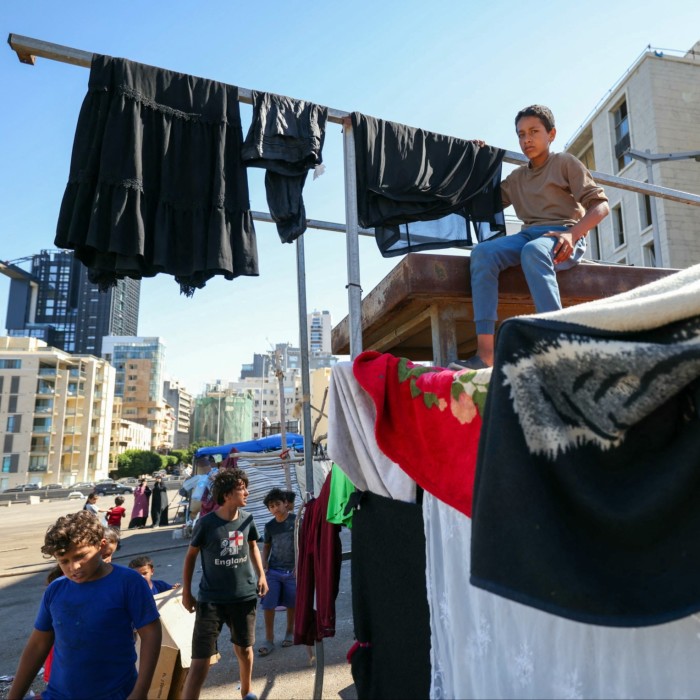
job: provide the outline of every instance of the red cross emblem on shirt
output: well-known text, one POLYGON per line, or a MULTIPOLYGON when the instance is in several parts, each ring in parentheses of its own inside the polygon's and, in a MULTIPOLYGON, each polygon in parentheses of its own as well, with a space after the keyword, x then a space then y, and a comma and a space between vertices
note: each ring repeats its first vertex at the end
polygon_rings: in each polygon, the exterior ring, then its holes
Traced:
POLYGON ((231 539, 232 544, 237 547, 241 547, 244 542, 244 538, 242 532, 238 531, 234 531, 233 535, 231 539))

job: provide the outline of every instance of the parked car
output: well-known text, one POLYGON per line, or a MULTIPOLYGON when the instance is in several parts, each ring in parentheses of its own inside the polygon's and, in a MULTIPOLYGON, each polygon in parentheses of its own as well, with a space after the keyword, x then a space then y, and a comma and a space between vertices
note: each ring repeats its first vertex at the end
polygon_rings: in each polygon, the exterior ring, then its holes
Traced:
POLYGON ((9 488, 4 490, 3 493, 12 493, 38 490, 40 487, 36 484, 22 484, 24 485, 19 485, 15 487, 9 488))
POLYGON ((74 490, 80 490, 84 489, 86 490, 90 490, 94 489, 95 485, 93 482, 81 482, 73 484, 68 487, 74 490))
POLYGON ((85 495, 80 491, 74 491, 76 490, 72 491, 68 494, 67 498, 71 499, 76 498, 85 498, 85 495))
POLYGON ((48 484, 47 486, 41 488, 45 488, 47 490, 55 490, 67 488, 64 485, 56 483, 52 484, 48 484))
POLYGON ((101 496, 115 494, 133 493, 133 489, 130 485, 121 484, 112 480, 106 480, 97 483, 94 488, 95 493, 101 496))
POLYGON ((117 482, 122 484, 134 486, 138 484, 139 480, 133 477, 127 477, 119 479, 118 478, 117 482))

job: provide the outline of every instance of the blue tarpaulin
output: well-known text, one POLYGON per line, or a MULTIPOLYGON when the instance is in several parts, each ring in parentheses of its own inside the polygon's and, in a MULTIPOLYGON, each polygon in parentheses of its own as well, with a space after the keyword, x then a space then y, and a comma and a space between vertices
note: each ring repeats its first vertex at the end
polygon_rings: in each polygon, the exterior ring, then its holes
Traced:
MULTIPOLYGON (((220 455, 225 458, 234 447, 240 452, 262 452, 281 449, 281 435, 277 434, 256 440, 240 442, 219 446, 200 447, 195 454, 195 459, 201 456, 220 455)), ((295 433, 287 433, 286 436, 287 447, 303 450, 303 436, 295 433)))

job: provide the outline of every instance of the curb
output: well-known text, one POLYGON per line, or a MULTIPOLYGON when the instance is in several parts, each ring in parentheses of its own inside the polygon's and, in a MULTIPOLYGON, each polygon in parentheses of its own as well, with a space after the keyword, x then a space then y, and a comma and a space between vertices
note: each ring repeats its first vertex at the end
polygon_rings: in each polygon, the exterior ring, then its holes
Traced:
MULTIPOLYGON (((154 552, 166 551, 168 550, 177 549, 188 546, 188 541, 181 544, 166 546, 140 551, 131 552, 127 555, 113 555, 113 560, 118 559, 129 559, 141 555, 148 555, 154 552)), ((0 579, 19 576, 28 576, 50 570, 56 564, 51 560, 47 560, 47 565, 32 565, 30 566, 40 567, 30 571, 6 572, 0 573, 0 579)))

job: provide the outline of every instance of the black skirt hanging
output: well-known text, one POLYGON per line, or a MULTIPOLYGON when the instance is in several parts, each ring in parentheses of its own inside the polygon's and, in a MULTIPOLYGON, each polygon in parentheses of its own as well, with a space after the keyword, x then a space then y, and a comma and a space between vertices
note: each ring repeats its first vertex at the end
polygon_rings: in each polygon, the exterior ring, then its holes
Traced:
POLYGON ((82 105, 75 136, 69 177, 58 220, 55 245, 75 251, 75 256, 89 268, 89 278, 105 290, 126 276, 137 279, 163 273, 174 275, 184 294, 190 295, 217 274, 229 279, 242 275, 258 275, 256 236, 250 208, 246 172, 241 160, 242 135, 237 87, 119 59, 96 55, 93 59, 87 95, 82 105))

